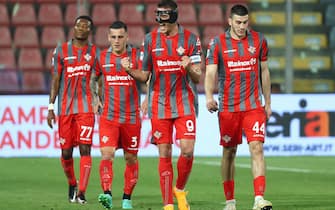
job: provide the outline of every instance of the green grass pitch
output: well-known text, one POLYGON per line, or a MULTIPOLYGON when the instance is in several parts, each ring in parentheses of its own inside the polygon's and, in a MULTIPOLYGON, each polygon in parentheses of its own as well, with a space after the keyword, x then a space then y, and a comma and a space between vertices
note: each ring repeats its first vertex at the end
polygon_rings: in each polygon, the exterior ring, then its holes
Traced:
MULTIPOLYGON (((95 210, 104 209, 97 201, 97 197, 101 190, 98 172, 100 157, 94 157, 91 176, 86 195, 88 201, 88 205, 70 204, 67 200, 67 184, 58 158, 0 158, 0 210, 95 210)), ((267 157, 267 174, 266 199, 271 200, 275 210, 335 210, 335 157, 267 157)), ((220 174, 220 158, 195 157, 193 168, 187 187, 189 191, 188 197, 192 210, 222 210, 224 200, 220 174)), ((157 158, 140 157, 140 171, 139 180, 132 197, 135 210, 160 210, 162 207, 157 168, 157 158)), ((236 161, 235 194, 238 210, 244 210, 251 209, 253 202, 252 178, 250 168, 250 159, 246 157, 238 157, 236 161)), ((116 157, 114 168, 113 197, 113 210, 121 209, 120 205, 122 197, 124 161, 122 157, 116 157)), ((78 175, 79 158, 75 158, 76 169, 78 175)), ((176 164, 176 159, 174 159, 174 167, 176 164)))

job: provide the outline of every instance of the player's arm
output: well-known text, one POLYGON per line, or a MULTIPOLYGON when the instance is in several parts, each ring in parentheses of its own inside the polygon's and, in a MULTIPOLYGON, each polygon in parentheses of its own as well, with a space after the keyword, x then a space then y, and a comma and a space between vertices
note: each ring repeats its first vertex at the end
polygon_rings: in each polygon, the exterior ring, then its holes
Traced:
POLYGON ((99 81, 101 76, 99 75, 98 77, 95 72, 96 71, 92 71, 90 79, 90 88, 92 95, 93 99, 92 100, 93 109, 94 113, 98 114, 99 110, 102 106, 99 95, 99 92, 101 92, 99 86, 99 81))
POLYGON ((271 108, 271 85, 270 72, 268 66, 267 61, 261 61, 261 65, 262 83, 262 89, 265 101, 265 109, 267 116, 268 120, 269 119, 272 113, 271 108))
POLYGON ((57 47, 54 51, 52 59, 52 66, 51 77, 51 84, 49 98, 48 113, 47 122, 49 127, 53 129, 53 125, 56 121, 56 119, 54 111, 54 104, 57 96, 59 92, 60 80, 60 71, 62 67, 62 62, 60 57, 58 53, 60 47, 57 47))
POLYGON ((47 121, 50 128, 53 128, 53 122, 54 124, 56 119, 55 115, 54 110, 54 105, 56 98, 58 94, 59 88, 60 76, 57 74, 54 73, 52 74, 51 85, 49 98, 48 113, 47 121))
POLYGON ((215 80, 218 68, 218 65, 216 64, 207 64, 206 67, 205 84, 206 103, 207 108, 210 113, 214 112, 218 110, 218 105, 214 98, 213 93, 214 93, 215 85, 215 80))
POLYGON ((145 97, 143 101, 142 100, 141 108, 142 114, 145 115, 148 113, 148 105, 149 89, 149 85, 151 77, 150 77, 147 82, 146 81, 145 87, 143 92, 145 93, 145 97))
POLYGON ((95 59, 94 67, 92 70, 90 78, 90 89, 92 96, 92 100, 93 112, 97 114, 99 114, 100 109, 102 108, 101 95, 102 83, 101 78, 102 72, 102 68, 100 65, 99 58, 100 60, 100 51, 98 51, 96 61, 95 59))

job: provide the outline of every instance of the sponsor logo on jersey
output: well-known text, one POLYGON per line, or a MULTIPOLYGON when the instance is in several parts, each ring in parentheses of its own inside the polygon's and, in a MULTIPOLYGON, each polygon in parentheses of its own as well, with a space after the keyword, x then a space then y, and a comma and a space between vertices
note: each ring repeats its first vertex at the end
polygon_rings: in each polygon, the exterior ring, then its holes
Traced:
POLYGON ((85 64, 85 65, 76 66, 72 67, 72 66, 67 67, 67 72, 69 73, 73 73, 79 71, 89 71, 91 70, 91 66, 89 64, 85 64))
POLYGON ((129 81, 134 79, 129 75, 125 76, 113 75, 114 76, 110 75, 107 75, 106 77, 106 81, 129 81))
POLYGON ((251 66, 256 64, 256 58, 251 58, 250 60, 244 61, 239 61, 241 60, 235 61, 228 61, 227 63, 229 68, 230 67, 240 67, 251 66))
POLYGON ((68 77, 79 76, 85 76, 87 72, 89 72, 91 70, 91 66, 88 64, 84 64, 86 65, 72 66, 67 67, 66 72, 67 70, 68 76, 68 77))
POLYGON ((181 65, 181 61, 177 61, 165 60, 157 60, 157 65, 160 67, 176 66, 180 66, 181 65))

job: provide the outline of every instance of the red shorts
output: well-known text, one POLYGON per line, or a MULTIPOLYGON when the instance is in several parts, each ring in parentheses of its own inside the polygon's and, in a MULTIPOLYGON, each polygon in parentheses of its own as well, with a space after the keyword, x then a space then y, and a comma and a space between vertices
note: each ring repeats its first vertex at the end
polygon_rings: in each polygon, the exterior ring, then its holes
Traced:
POLYGON ((93 136, 94 129, 95 117, 93 113, 79 113, 81 114, 77 114, 63 115, 59 116, 59 120, 58 124, 59 128, 59 137, 60 145, 62 149, 69 149, 80 144, 86 144, 91 145, 93 136))
POLYGON ((188 115, 190 116, 183 116, 178 118, 170 119, 151 119, 152 131, 152 139, 154 144, 160 144, 164 143, 171 144, 173 143, 173 129, 175 126, 176 132, 176 139, 184 139, 195 140, 196 134, 196 117, 192 115, 188 115))
POLYGON ((126 152, 130 153, 137 154, 140 143, 141 125, 141 123, 131 124, 122 124, 112 121, 110 121, 104 118, 100 118, 99 129, 100 143, 100 147, 108 147, 123 148, 126 152))
POLYGON ((227 146, 235 146, 242 143, 242 130, 245 133, 248 143, 252 141, 259 141, 264 142, 266 125, 266 116, 264 108, 260 108, 241 112, 220 112, 219 115, 220 139, 220 145, 227 146))

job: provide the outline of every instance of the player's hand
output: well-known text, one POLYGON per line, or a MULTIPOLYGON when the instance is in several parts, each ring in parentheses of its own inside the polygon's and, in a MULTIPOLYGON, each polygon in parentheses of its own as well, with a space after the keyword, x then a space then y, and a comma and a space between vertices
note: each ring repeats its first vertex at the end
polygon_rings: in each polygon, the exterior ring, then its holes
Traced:
POLYGON ((143 116, 147 115, 148 111, 148 100, 146 96, 141 105, 141 109, 143 116))
POLYGON ((191 65, 191 59, 187 56, 182 56, 181 59, 181 65, 184 69, 188 71, 191 65))
POLYGON ((131 65, 130 58, 128 57, 124 57, 126 58, 122 58, 121 61, 121 66, 127 70, 131 69, 132 67, 132 63, 131 65))
POLYGON ((55 115, 54 110, 50 110, 49 109, 47 118, 48 126, 51 128, 53 128, 53 124, 57 123, 56 122, 56 118, 55 115))
POLYGON ((95 114, 101 114, 103 105, 102 104, 100 100, 99 99, 97 103, 93 105, 93 110, 95 114))
POLYGON ((270 117, 271 117, 272 111, 272 110, 270 105, 265 105, 265 107, 264 107, 267 119, 268 121, 270 117))
POLYGON ((206 105, 207 108, 210 113, 212 113, 218 111, 218 106, 217 102, 213 99, 209 99, 211 100, 207 100, 206 105))

